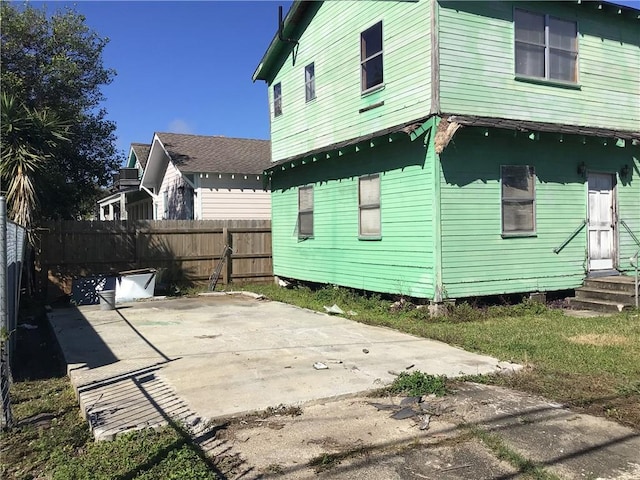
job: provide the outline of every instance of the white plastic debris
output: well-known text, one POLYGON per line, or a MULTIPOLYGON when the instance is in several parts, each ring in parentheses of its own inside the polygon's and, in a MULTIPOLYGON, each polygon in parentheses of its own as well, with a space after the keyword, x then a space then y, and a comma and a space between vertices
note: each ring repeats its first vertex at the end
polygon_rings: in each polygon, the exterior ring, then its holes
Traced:
POLYGON ((320 370, 327 369, 330 368, 325 364, 321 362, 315 362, 313 365, 313 366, 316 370, 320 370))
POLYGON ((344 312, 341 308, 336 305, 338 304, 335 304, 330 307, 324 306, 324 310, 325 309, 327 313, 332 314, 336 314, 341 315, 339 314, 344 314, 344 312))

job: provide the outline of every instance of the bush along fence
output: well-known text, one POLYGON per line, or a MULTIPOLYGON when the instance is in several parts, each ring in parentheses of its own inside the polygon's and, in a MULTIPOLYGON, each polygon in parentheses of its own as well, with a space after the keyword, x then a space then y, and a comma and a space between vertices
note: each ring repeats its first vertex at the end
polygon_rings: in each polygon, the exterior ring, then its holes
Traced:
POLYGON ((71 293, 73 279, 90 276, 116 274, 121 271, 148 268, 158 269, 157 285, 190 285, 207 283, 220 260, 224 259, 218 284, 226 284, 236 281, 271 281, 273 277, 271 246, 271 222, 267 220, 220 220, 186 221, 178 220, 150 221, 131 221, 100 222, 92 221, 60 221, 44 223, 35 230, 35 270, 36 288, 50 300, 71 293))

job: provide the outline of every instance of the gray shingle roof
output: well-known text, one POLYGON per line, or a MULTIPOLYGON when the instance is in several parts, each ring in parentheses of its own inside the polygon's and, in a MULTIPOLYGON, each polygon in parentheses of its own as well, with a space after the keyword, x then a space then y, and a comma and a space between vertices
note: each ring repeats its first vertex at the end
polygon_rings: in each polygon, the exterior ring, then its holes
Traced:
POLYGON ((270 141, 265 140, 234 138, 219 136, 208 136, 168 133, 156 133, 175 165, 183 172, 260 174, 270 165, 271 155, 270 141))
POLYGON ((146 164, 149 154, 151 148, 151 144, 135 143, 131 143, 131 147, 133 150, 138 160, 144 169, 146 164))

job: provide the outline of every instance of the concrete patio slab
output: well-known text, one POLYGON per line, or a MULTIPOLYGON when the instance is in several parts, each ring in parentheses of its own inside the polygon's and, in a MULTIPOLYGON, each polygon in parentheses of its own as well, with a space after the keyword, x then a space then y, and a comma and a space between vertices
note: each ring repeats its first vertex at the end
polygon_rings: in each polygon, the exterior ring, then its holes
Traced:
POLYGON ((67 363, 70 378, 98 438, 109 438, 121 431, 177 421, 195 426, 205 420, 244 414, 282 404, 298 405, 357 394, 389 384, 398 372, 417 370, 438 375, 480 374, 519 367, 487 356, 474 354, 437 342, 279 303, 236 296, 215 296, 122 304, 117 310, 101 310, 98 305, 53 310, 48 316, 67 363), (329 368, 317 370, 313 365, 319 362, 329 368))

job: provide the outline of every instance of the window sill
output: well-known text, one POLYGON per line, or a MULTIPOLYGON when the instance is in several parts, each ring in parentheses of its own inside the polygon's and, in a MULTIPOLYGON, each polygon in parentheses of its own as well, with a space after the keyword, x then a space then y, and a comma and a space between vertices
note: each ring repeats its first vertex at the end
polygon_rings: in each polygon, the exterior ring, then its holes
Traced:
POLYGON ((572 82, 567 82, 559 80, 553 80, 541 78, 516 75, 514 78, 517 81, 534 84, 551 86, 569 89, 576 90, 581 90, 581 84, 572 82))
POLYGON ((537 237, 537 233, 535 232, 523 232, 521 233, 515 232, 511 233, 502 233, 501 236, 503 238, 533 238, 537 237))
POLYGON ((381 235, 375 236, 363 236, 359 235, 358 238, 358 240, 365 241, 378 241, 382 240, 382 236, 381 235))
POLYGON ((365 97, 385 89, 385 84, 383 83, 378 85, 377 85, 361 92, 361 97, 365 97))
POLYGON ((312 235, 298 235, 297 240, 300 242, 308 240, 314 239, 314 236, 312 235))

